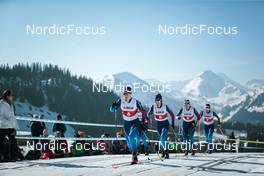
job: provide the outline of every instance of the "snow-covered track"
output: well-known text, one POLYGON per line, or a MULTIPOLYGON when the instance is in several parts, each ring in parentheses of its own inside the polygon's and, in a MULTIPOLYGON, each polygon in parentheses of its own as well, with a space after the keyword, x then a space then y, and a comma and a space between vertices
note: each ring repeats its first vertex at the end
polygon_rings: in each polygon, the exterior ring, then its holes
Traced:
POLYGON ((131 155, 109 155, 93 156, 55 159, 49 160, 45 160, 23 161, 15 163, 0 163, 0 176, 16 176, 20 175, 29 176, 62 176, 81 176, 114 175, 148 175, 152 176, 171 175, 175 176, 199 175, 264 175, 264 153, 215 153, 210 155, 208 154, 197 153, 197 156, 183 156, 183 154, 171 154, 171 158, 163 162, 159 160, 155 154, 149 155, 150 161, 147 156, 139 155, 139 161, 140 161, 138 165, 129 165, 131 155))

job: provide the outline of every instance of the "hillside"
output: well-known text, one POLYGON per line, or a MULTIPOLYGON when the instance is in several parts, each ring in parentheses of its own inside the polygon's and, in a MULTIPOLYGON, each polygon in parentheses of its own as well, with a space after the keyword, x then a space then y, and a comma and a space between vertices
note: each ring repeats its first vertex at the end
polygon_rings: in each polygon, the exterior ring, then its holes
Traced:
MULTIPOLYGON (((13 66, 3 65, 0 66, 0 88, 1 92, 7 88, 13 89, 17 102, 27 103, 33 106, 41 108, 45 107, 50 111, 62 114, 67 117, 67 120, 76 121, 102 123, 110 123, 114 124, 114 115, 109 112, 109 106, 116 97, 116 95, 112 93, 103 93, 93 92, 92 88, 93 84, 92 80, 83 76, 72 75, 69 70, 60 68, 55 65, 42 65, 38 63, 31 64, 33 65, 25 64, 17 64, 13 66)), ((74 128, 84 130, 89 134, 94 135, 98 135, 98 132, 102 133, 106 130, 96 131, 94 128, 81 126, 74 126, 74 128)))

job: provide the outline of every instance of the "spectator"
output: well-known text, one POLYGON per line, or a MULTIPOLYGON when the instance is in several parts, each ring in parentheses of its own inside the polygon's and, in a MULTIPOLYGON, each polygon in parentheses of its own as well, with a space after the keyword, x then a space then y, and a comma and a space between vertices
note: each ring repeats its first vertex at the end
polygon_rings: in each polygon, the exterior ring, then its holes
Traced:
POLYGON ((18 128, 18 124, 15 115, 15 108, 13 102, 13 92, 10 90, 5 90, 2 95, 0 102, 0 161, 15 161, 17 160, 18 152, 17 142, 15 137, 16 135, 16 131, 18 128), (8 147, 4 145, 9 145, 9 147, 8 147), (8 136, 8 142, 7 140, 6 136, 7 138, 8 136))
MULTIPOLYGON (((56 148, 55 151, 56 157, 63 157, 65 153, 68 153, 67 146, 67 141, 65 140, 55 140, 56 146, 64 146, 64 148, 56 148), (62 145, 63 144, 65 145, 62 145)), ((65 137, 66 127, 66 125, 62 123, 55 123, 53 127, 53 130, 55 137, 65 137)), ((63 120, 62 115, 58 114, 56 118, 58 122, 63 120)))
MULTIPOLYGON (((40 118, 39 117, 37 114, 33 114, 33 119, 30 123, 29 126, 31 130, 31 135, 34 137, 38 137, 43 136, 43 133, 46 129, 47 131, 46 126, 44 122, 36 121, 40 118)), ((34 149, 36 150, 31 151, 30 156, 31 154, 30 159, 39 159, 41 156, 41 152, 43 151, 38 150, 34 149)), ((41 142, 42 144, 47 141, 44 140, 34 139, 33 139, 34 144, 34 148, 36 148, 37 143, 41 142)))
MULTIPOLYGON (((66 125, 62 123, 55 123, 53 127, 53 131, 54 133, 59 132, 60 132, 60 136, 63 137, 65 137, 65 133, 67 129, 66 130, 66 125)), ((57 117, 57 121, 62 121, 62 115, 58 114, 57 117)))
POLYGON ((30 127, 32 136, 36 137, 43 136, 43 132, 46 128, 46 126, 44 122, 35 121, 34 119, 39 119, 39 116, 35 114, 33 115, 33 119, 30 123, 30 127))
MULTIPOLYGON (((128 148, 125 141, 123 140, 114 140, 113 142, 112 140, 112 145, 111 150, 113 154, 125 154, 129 152, 128 149, 128 148)), ((124 137, 121 132, 117 132, 116 134, 116 138, 122 138, 124 137)))

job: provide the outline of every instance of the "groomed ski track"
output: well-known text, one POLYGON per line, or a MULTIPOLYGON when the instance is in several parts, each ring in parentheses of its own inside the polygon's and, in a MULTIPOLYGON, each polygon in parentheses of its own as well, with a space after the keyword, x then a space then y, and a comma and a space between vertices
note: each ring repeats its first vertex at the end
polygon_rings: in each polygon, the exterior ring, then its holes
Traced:
POLYGON ((46 160, 40 160, 22 161, 14 163, 0 163, 0 176, 97 176, 101 175, 105 176, 109 175, 113 176, 130 175, 159 176, 167 176, 174 175, 172 176, 205 175, 207 176, 212 175, 259 175, 257 176, 264 175, 264 153, 223 153, 205 154, 199 153, 195 156, 183 156, 183 154, 170 154, 171 158, 162 162, 158 158, 157 154, 152 154, 148 157, 153 161, 148 160, 147 156, 140 155, 139 158, 140 164, 136 165, 129 165, 128 161, 131 159, 131 155, 105 155, 95 156, 79 157, 65 158, 46 160))

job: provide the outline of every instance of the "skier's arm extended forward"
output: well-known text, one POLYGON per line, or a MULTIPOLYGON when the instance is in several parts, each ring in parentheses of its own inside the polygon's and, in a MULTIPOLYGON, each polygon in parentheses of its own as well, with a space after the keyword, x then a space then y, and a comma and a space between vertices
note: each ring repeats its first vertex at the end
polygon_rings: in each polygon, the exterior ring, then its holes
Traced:
POLYGON ((153 114, 153 107, 154 109, 153 104, 147 114, 147 118, 150 119, 151 119, 151 118, 153 114))
POLYGON ((213 116, 217 118, 218 120, 218 124, 221 124, 220 117, 214 112, 213 111, 213 116))
POLYGON ((146 111, 145 110, 139 101, 136 101, 137 106, 138 110, 142 113, 142 121, 145 122, 145 120, 149 120, 148 119, 146 116, 146 111))
POLYGON ((198 122, 201 118, 201 116, 199 112, 194 108, 194 114, 196 115, 197 119, 198 122))
POLYGON ((121 100, 120 97, 117 101, 113 102, 110 108, 111 113, 112 112, 115 112, 121 105, 121 100))
POLYGON ((179 121, 181 119, 181 115, 183 111, 183 109, 182 107, 176 116, 179 121))

